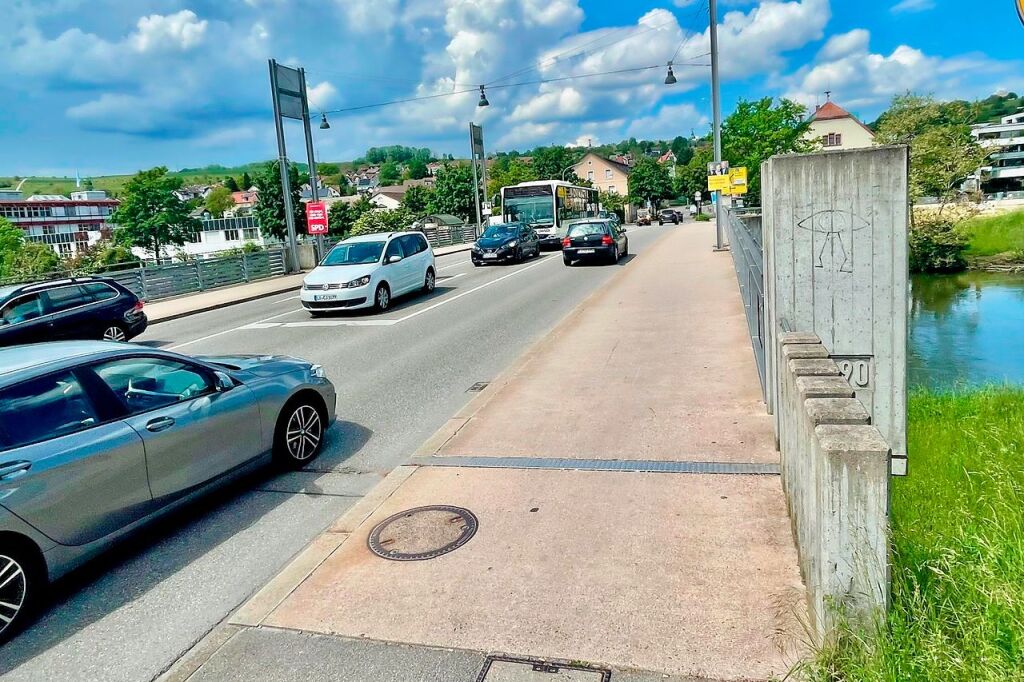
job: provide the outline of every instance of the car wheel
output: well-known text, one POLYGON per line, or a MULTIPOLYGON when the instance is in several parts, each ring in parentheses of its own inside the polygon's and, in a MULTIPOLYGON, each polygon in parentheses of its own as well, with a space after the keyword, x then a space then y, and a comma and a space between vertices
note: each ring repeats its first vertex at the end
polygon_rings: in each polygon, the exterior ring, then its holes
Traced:
POLYGON ((391 293, 387 283, 382 283, 378 285, 375 293, 374 304, 375 309, 379 312, 384 312, 389 308, 391 300, 391 293))
POLYGON ((610 258, 610 264, 616 264, 619 260, 619 251, 617 243, 613 248, 613 251, 610 258))
POLYGON ((423 289, 424 292, 429 293, 434 292, 436 285, 436 276, 433 268, 428 268, 426 273, 425 278, 423 289))
POLYGON ((38 555, 26 546, 6 540, 0 540, 0 643, 4 642, 16 633, 30 617, 41 596, 46 584, 45 574, 38 555))
POLYGON ((482 265, 482 263, 474 260, 475 261, 472 261, 474 266, 477 267, 481 267, 482 265))
POLYGON ((101 339, 105 341, 124 342, 127 340, 127 334, 124 326, 118 323, 113 323, 106 326, 102 332, 101 339))
POLYGON ((572 261, 571 259, 567 257, 563 257, 563 262, 565 266, 570 266, 572 265, 572 261))
POLYGON ((521 248, 517 248, 516 252, 513 259, 513 263, 519 264, 524 261, 524 256, 523 252, 521 248))
POLYGON ((621 256, 624 257, 628 256, 628 239, 626 239, 624 243, 624 248, 622 252, 621 256))
POLYGON ((279 417, 275 437, 274 455, 279 463, 290 468, 300 468, 316 457, 322 447, 325 428, 325 420, 321 410, 308 398, 301 397, 287 404, 279 417))

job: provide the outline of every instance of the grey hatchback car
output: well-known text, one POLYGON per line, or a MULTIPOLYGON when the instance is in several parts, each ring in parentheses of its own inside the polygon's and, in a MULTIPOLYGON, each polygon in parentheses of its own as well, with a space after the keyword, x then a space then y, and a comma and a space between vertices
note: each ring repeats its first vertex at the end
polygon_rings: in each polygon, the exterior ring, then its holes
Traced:
POLYGON ((105 342, 57 342, 0 349, 0 642, 15 632, 44 594, 47 585, 146 522, 259 465, 275 460, 286 467, 301 467, 320 452, 326 428, 335 420, 336 390, 318 365, 284 356, 189 357, 136 345, 105 342))

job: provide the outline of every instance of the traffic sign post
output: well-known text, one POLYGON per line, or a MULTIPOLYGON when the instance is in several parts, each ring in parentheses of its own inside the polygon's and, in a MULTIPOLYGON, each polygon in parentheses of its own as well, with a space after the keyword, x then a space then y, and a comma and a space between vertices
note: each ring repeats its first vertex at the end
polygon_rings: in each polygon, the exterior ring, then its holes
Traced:
POLYGON ((328 212, 325 203, 321 201, 312 201, 305 204, 306 210, 307 228, 308 234, 317 236, 326 235, 329 229, 328 218, 328 212))

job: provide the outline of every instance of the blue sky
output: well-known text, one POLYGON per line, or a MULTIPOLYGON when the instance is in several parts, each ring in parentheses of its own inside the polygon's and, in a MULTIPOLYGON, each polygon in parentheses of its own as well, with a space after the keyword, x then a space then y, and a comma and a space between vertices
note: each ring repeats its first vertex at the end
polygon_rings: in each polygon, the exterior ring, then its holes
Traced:
MULTIPOLYGON (((488 149, 526 149, 536 145, 616 141, 625 137, 669 137, 708 130, 710 111, 706 0, 237 0, 6 0, 0 31, 0 99, 0 175, 127 173, 158 164, 176 168, 270 159, 276 155, 265 59, 306 66, 315 110, 335 110, 383 101, 462 90, 480 83, 521 86, 489 89, 490 108, 478 110, 473 92, 380 108, 330 114, 330 131, 313 130, 320 159, 350 159, 372 145, 405 144, 465 155, 467 122, 483 123, 488 149), (537 84, 533 81, 662 64, 676 54, 678 85, 663 86, 664 68, 537 84)), ((871 121, 895 94, 910 90, 940 97, 980 98, 999 90, 1024 91, 1024 33, 1011 0, 986 0, 973 6, 952 0, 719 0, 724 110, 728 113, 740 97, 789 96, 811 106, 830 88, 835 101, 871 121)), ((287 130, 291 157, 303 157, 301 130, 296 123, 287 130)))

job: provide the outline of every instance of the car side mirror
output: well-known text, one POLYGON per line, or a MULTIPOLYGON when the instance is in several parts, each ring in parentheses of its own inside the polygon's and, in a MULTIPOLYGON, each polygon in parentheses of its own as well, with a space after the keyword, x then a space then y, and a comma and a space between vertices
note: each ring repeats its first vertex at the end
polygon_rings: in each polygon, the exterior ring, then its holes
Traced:
POLYGON ((224 392, 233 389, 235 386, 235 382, 230 376, 223 372, 219 371, 214 371, 215 379, 215 384, 217 392, 224 392))
POLYGON ((392 255, 387 258, 387 264, 392 264, 400 262, 403 259, 402 256, 395 254, 397 255, 392 255))

